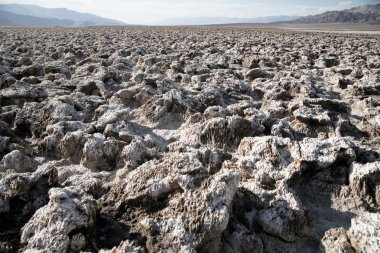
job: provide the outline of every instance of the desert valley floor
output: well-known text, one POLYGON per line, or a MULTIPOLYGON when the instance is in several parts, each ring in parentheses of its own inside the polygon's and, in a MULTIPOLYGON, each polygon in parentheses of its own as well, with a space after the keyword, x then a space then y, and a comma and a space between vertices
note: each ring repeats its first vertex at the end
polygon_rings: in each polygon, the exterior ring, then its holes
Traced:
POLYGON ((0 33, 0 252, 230 252, 290 252, 325 252, 330 253, 379 252, 380 241, 380 38, 378 34, 323 33, 252 27, 205 26, 201 27, 98 27, 74 28, 1 27, 0 33))

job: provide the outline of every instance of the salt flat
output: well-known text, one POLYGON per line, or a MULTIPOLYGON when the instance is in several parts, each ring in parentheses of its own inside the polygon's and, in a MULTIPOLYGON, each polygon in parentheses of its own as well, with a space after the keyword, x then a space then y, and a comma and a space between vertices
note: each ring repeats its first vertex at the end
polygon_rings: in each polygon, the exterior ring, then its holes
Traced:
POLYGON ((379 249, 380 191, 380 48, 378 30, 337 27, 283 27, 242 25, 184 27, 78 27, 74 28, 2 27, 0 33, 0 252, 321 252, 375 252, 379 249))

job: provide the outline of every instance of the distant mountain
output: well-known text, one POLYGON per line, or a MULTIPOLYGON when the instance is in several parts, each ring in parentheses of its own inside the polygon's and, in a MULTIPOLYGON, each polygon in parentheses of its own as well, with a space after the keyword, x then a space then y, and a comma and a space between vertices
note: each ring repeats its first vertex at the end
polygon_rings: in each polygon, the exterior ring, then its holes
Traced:
POLYGON ((299 18, 299 16, 270 16, 268 17, 248 18, 214 17, 186 17, 166 19, 158 23, 161 25, 198 25, 219 24, 223 24, 246 23, 270 23, 280 21, 290 21, 299 18))
POLYGON ((43 18, 35 17, 27 15, 21 15, 5 11, 0 11, 0 25, 17 25, 50 26, 71 26, 75 25, 75 21, 71 20, 63 20, 51 18, 43 18))
POLYGON ((0 25, 39 25, 43 26, 60 25, 64 26, 85 25, 124 25, 125 23, 115 20, 105 18, 94 15, 93 14, 76 12, 65 8, 46 8, 35 5, 13 4, 0 4, 0 11, 2 11, 0 17, 0 25))
POLYGON ((302 17, 296 20, 292 21, 292 23, 308 23, 306 24, 313 23, 363 23, 376 24, 380 24, 380 3, 375 5, 366 5, 340 11, 331 11, 325 12, 321 14, 302 17))

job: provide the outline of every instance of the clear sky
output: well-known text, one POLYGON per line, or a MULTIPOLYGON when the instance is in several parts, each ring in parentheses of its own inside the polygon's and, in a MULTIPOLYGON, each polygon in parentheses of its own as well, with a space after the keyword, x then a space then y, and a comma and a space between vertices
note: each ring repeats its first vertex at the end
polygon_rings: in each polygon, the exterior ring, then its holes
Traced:
POLYGON ((0 0, 0 3, 11 3, 34 4, 46 7, 63 7, 82 12, 86 12, 109 18, 117 19, 132 24, 155 24, 164 19, 183 17, 227 17, 250 18, 267 16, 290 15, 296 15, 300 16, 320 13, 330 10, 340 10, 366 4, 375 4, 380 3, 380 0, 236 0, 232 1, 226 0, 0 0))

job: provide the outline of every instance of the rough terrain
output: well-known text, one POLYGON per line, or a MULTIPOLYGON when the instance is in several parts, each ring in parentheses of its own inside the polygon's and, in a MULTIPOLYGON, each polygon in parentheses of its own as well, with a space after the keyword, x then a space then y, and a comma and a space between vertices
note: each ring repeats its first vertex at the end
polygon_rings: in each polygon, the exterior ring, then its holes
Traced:
POLYGON ((0 252, 256 252, 378 252, 380 245, 380 50, 379 36, 367 35, 318 34, 268 29, 234 28, 213 26, 167 28, 149 27, 35 28, 0 28, 0 252))

